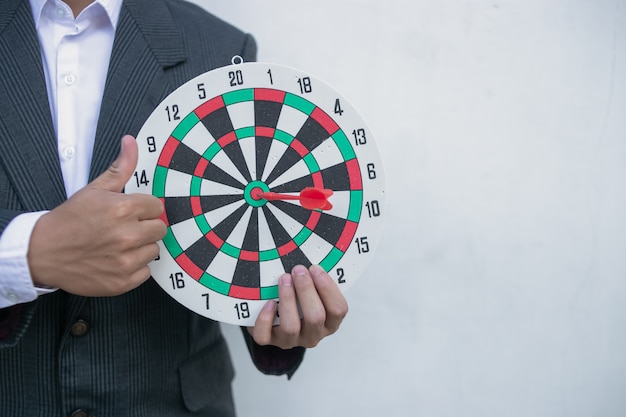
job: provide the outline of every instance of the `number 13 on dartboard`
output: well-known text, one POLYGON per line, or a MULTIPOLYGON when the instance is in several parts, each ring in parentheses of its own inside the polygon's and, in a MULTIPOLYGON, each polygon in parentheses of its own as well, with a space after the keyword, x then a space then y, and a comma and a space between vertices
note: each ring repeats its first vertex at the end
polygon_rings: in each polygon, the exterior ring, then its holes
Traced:
POLYGON ((266 63, 239 63, 207 72, 183 84, 158 105, 137 136, 140 151, 137 171, 126 186, 126 192, 149 193, 162 200, 165 210, 162 218, 167 226, 167 234, 160 244, 161 256, 150 265, 153 277, 166 292, 183 305, 199 314, 220 321, 241 325, 253 325, 260 310, 267 301, 278 298, 278 276, 296 266, 318 264, 328 272, 343 292, 364 272, 379 240, 385 215, 384 170, 373 135, 351 104, 327 84, 299 70, 266 63))

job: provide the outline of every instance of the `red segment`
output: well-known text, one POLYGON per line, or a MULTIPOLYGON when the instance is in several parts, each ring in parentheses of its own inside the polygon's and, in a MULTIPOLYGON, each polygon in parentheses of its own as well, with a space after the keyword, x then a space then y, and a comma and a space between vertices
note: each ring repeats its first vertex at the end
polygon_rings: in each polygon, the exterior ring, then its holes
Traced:
POLYGON ((235 285, 231 285, 229 292, 229 296, 235 298, 253 300, 260 300, 260 288, 255 288, 243 287, 235 285))
POLYGON ((210 241, 215 247, 219 249, 223 246, 224 242, 222 239, 217 236, 215 232, 211 230, 205 235, 206 239, 210 241))
POLYGON ((178 256, 175 260, 182 268, 186 273, 192 277, 197 281, 200 279, 204 272, 204 271, 200 269, 197 265, 190 260, 186 254, 182 253, 182 254, 178 256))
POLYGON ((290 145, 290 147, 294 149, 301 157, 303 157, 309 153, 309 151, 298 139, 294 138, 290 145))
POLYGON ((203 158, 201 158, 198 162, 198 163, 194 171, 194 175, 197 177, 202 177, 204 174, 209 163, 209 161, 203 158))
POLYGON ((310 216, 305 226, 310 230, 314 230, 321 216, 321 212, 319 211, 312 211, 310 216))
POLYGON ((362 179, 358 163, 356 159, 351 159, 353 160, 346 161, 346 165, 350 181, 350 190, 362 190, 362 179))
POLYGON ((313 182, 313 186, 317 188, 324 188, 323 183, 323 178, 321 172, 317 171, 319 172, 312 173, 311 175, 313 182))
POLYGON ((239 259, 249 261, 259 262, 259 253, 257 252, 243 250, 240 251, 239 259))
POLYGON ((228 133, 217 140, 218 144, 223 148, 229 144, 237 140, 236 134, 234 132, 230 132, 228 133))
POLYGON ((282 246, 277 248, 278 252, 280 256, 283 256, 291 252, 297 248, 297 246, 293 240, 282 246))
POLYGON ((167 141, 159 157, 158 165, 164 167, 169 167, 171 160, 176 149, 180 143, 178 140, 170 136, 167 141))
POLYGON ((347 221, 341 236, 335 246, 344 253, 351 243, 356 231, 358 223, 347 221))
POLYGON ((274 128, 258 126, 255 129, 255 136, 273 138, 275 133, 275 129, 274 128))
MULTIPOLYGON (((165 210, 163 210, 163 211, 159 218, 164 222, 166 226, 170 226, 169 221, 167 217, 167 214, 165 210)), ((165 198, 160 198, 161 204, 162 202, 163 208, 165 205, 165 198)))
POLYGON ((200 120, 207 116, 207 115, 220 108, 225 106, 223 99, 220 95, 204 103, 194 110, 195 114, 197 115, 200 120))
POLYGON ((196 196, 192 196, 190 197, 192 212, 194 216, 197 216, 203 214, 203 211, 201 207, 200 197, 196 196))
POLYGON ((271 89, 266 89, 258 88, 260 89, 255 89, 254 94, 254 100, 261 100, 278 102, 283 103, 286 93, 283 91, 271 89))
POLYGON ((338 131, 339 127, 336 122, 332 119, 324 112, 319 108, 316 107, 312 113, 311 112, 311 117, 315 120, 331 135, 338 131))

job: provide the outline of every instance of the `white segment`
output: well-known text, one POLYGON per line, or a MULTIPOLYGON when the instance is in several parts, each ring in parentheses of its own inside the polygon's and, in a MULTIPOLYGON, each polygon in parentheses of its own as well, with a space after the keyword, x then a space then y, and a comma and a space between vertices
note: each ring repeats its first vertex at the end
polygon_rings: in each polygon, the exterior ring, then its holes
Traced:
POLYGON ((247 165, 248 171, 253 179, 256 179, 256 151, 255 140, 252 136, 251 138, 246 138, 238 140, 241 148, 247 165))
POLYGON ((209 132, 200 121, 188 132, 183 139, 182 143, 192 149, 199 154, 203 155, 209 146, 213 144, 215 140, 209 132))
POLYGON ((167 172, 165 187, 165 197, 184 197, 190 195, 190 186, 192 178, 189 174, 184 173, 170 169, 167 172))
POLYGON ((309 169, 304 160, 300 160, 277 178, 270 184, 267 185, 271 188, 287 183, 293 180, 306 176, 310 175, 309 169))
POLYGON ((202 195, 206 196, 217 195, 242 195, 243 199, 243 192, 241 189, 233 187, 220 183, 204 179, 202 179, 200 190, 202 195))
POLYGON ((223 150, 215 155, 209 162, 217 166, 226 172, 239 181, 245 186, 248 182, 242 175, 230 159, 223 150))
POLYGON ((234 130, 246 127, 254 126, 254 101, 244 101, 227 106, 227 111, 233 125, 234 130))
POLYGON ((281 130, 290 134, 294 137, 299 132, 301 128, 308 118, 308 115, 290 106, 284 105, 282 108, 277 125, 277 129, 281 130))
POLYGON ((261 177, 264 180, 272 171, 288 147, 288 145, 280 141, 274 140, 271 145, 270 149, 264 169, 264 171, 261 177))
POLYGON ((203 235, 193 217, 191 218, 176 224, 170 226, 173 234, 181 247, 184 250, 188 249, 191 245, 201 238, 204 238, 203 235))

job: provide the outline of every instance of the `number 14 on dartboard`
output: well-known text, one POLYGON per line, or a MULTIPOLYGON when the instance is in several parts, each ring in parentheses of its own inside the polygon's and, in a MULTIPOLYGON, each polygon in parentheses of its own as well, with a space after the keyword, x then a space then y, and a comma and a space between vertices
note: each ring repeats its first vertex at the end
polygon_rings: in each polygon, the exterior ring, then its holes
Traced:
POLYGON ((383 165, 372 133, 350 103, 329 85, 302 71, 268 63, 239 63, 207 72, 185 83, 173 92, 155 109, 137 136, 140 151, 136 173, 127 184, 126 191, 151 194, 162 200, 165 210, 162 217, 168 233, 160 243, 162 255, 150 265, 153 277, 174 299, 199 314, 220 321, 241 325, 252 325, 265 302, 278 298, 278 276, 298 265, 319 265, 333 277, 342 291, 347 290, 364 271, 373 254, 381 233, 385 211, 384 176, 383 165))

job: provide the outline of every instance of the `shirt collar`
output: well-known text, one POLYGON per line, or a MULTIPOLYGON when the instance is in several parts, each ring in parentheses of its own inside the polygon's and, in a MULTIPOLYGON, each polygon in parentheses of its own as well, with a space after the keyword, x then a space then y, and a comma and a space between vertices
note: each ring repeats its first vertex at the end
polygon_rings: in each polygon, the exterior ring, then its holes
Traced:
MULTIPOLYGON (((94 3, 99 3, 106 12, 114 29, 116 28, 123 0, 94 0, 94 3)), ((34 21, 36 28, 39 27, 39 23, 45 4, 50 3, 54 5, 62 0, 29 0, 34 21)))

